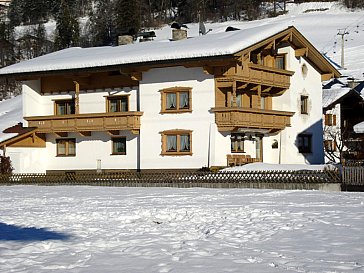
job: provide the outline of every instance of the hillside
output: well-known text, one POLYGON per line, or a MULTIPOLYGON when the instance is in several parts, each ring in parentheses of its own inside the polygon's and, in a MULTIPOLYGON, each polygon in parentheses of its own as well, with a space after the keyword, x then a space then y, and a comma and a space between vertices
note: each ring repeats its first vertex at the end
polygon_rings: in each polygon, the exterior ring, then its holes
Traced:
MULTIPOLYGON (((323 53, 335 63, 340 64, 341 52, 341 38, 338 34, 340 28, 349 34, 345 34, 345 67, 348 69, 338 69, 346 79, 349 77, 359 80, 363 80, 364 69, 362 64, 364 63, 364 14, 362 10, 352 11, 344 8, 336 2, 313 2, 315 3, 292 4, 288 4, 287 9, 290 11, 286 14, 273 18, 248 22, 232 21, 221 23, 205 23, 206 29, 213 29, 207 35, 211 33, 217 33, 225 31, 227 26, 233 26, 240 29, 247 28, 274 23, 280 23, 295 26, 304 36, 310 40, 317 49, 323 53)), ((0 103, 0 131, 21 121, 21 98, 16 98, 0 103)), ((168 40, 171 36, 171 29, 168 25, 160 29, 156 29, 156 40, 168 40)), ((188 24, 188 37, 194 37, 199 35, 199 24, 188 24)), ((52 32, 53 23, 47 24, 47 32, 52 32)), ((1 132, 0 134, 0 140, 5 137, 1 132)))

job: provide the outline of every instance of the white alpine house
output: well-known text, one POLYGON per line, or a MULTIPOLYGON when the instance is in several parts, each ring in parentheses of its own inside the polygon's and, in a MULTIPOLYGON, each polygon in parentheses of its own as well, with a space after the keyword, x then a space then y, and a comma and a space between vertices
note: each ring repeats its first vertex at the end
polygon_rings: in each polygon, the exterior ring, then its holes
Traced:
POLYGON ((0 69, 0 77, 15 77, 23 82, 23 106, 24 126, 19 125, 9 128, 10 138, 0 143, 3 155, 10 156, 16 172, 24 173, 86 170, 105 171, 109 170, 186 169, 197 169, 203 167, 240 165, 251 162, 313 164, 324 163, 322 116, 322 81, 341 75, 295 27, 271 24, 268 25, 174 41, 155 41, 111 47, 87 48, 70 48, 0 69))

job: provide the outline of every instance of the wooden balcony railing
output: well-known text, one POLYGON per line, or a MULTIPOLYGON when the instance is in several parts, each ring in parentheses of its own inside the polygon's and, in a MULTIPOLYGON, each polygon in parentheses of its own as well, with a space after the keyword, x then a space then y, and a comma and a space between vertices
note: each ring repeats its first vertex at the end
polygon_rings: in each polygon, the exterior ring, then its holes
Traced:
POLYGON ((281 111, 271 110, 264 110, 251 108, 233 107, 223 107, 219 108, 212 108, 212 111, 215 112, 215 121, 218 127, 218 131, 231 131, 237 128, 242 128, 263 129, 269 132, 273 132, 283 130, 285 127, 290 126, 290 117, 293 116, 294 112, 281 111))
POLYGON ((133 112, 131 111, 127 112, 98 113, 71 115, 27 117, 24 119, 28 121, 28 127, 38 127, 37 131, 41 133, 64 132, 100 131, 125 130, 139 131, 140 127, 140 118, 143 113, 141 112, 133 112))
POLYGON ((217 80, 219 82, 228 82, 237 81, 268 86, 270 86, 284 89, 288 89, 290 86, 290 78, 294 73, 294 72, 286 70, 274 68, 256 64, 250 63, 248 65, 233 75, 227 75, 222 77, 218 77, 217 80))

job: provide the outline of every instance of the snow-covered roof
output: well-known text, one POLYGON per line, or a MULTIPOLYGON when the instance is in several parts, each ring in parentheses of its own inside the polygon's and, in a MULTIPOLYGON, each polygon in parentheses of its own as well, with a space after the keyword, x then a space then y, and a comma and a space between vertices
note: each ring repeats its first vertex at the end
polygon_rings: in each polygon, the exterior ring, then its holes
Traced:
POLYGON ((348 87, 342 87, 344 86, 335 84, 331 89, 323 89, 323 94, 322 92, 323 99, 322 104, 323 102, 323 108, 329 107, 331 105, 337 101, 345 95, 352 89, 348 87))
POLYGON ((117 65, 138 64, 149 62, 154 62, 185 59, 221 56, 234 54, 287 29, 288 25, 285 23, 281 24, 269 24, 261 26, 248 28, 243 30, 213 34, 177 41, 154 41, 113 47, 73 48, 69 48, 9 66, 0 70, 0 75, 15 74, 61 70, 92 68, 117 65))
POLYGON ((361 122, 353 126, 354 132, 357 133, 364 133, 364 121, 361 122))
POLYGON ((9 127, 13 126, 19 123, 19 122, 23 122, 22 111, 22 97, 21 95, 14 98, 0 102, 0 142, 4 141, 13 137, 17 135, 16 133, 3 133, 3 129, 4 130, 9 127))

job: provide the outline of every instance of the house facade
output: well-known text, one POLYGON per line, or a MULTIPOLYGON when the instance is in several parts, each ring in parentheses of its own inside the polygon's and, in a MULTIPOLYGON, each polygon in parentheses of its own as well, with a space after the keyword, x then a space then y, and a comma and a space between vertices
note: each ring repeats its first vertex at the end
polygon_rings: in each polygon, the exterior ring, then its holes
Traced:
POLYGON ((40 172, 89 170, 104 171, 109 170, 198 169, 202 167, 241 165, 252 162, 320 164, 324 162, 322 116, 322 81, 339 76, 339 72, 293 27, 266 26, 258 28, 210 35, 172 42, 151 42, 113 47, 80 49, 73 48, 53 53, 2 69, 0 75, 4 77, 15 77, 23 81, 23 111, 25 132, 0 143, 4 155, 10 156, 16 172, 40 172))
POLYGON ((352 162, 364 160, 364 143, 362 135, 354 131, 354 126, 364 119, 364 98, 360 95, 360 91, 363 85, 351 86, 348 84, 344 83, 337 79, 335 79, 327 83, 323 88, 323 114, 324 136, 324 140, 325 162, 334 163, 351 164, 352 162))

